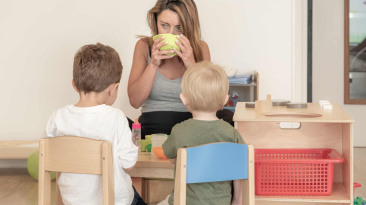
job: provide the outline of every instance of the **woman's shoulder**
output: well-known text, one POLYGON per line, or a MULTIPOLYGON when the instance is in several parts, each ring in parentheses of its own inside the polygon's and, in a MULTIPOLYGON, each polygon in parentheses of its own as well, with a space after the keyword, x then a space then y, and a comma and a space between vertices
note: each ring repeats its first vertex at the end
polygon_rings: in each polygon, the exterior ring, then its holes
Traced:
POLYGON ((204 41, 202 39, 200 44, 202 49, 208 48, 208 44, 204 41))
POLYGON ((140 58, 144 58, 142 59, 147 60, 150 52, 150 49, 148 37, 143 37, 145 38, 141 38, 137 41, 135 46, 134 57, 136 57, 140 60, 143 60, 140 58))
POLYGON ((144 51, 148 51, 150 46, 149 45, 149 39, 148 41, 147 37, 145 38, 140 38, 136 43, 135 49, 138 49, 144 51))
POLYGON ((202 39, 200 44, 203 56, 203 60, 211 60, 210 52, 208 44, 204 41, 202 39))

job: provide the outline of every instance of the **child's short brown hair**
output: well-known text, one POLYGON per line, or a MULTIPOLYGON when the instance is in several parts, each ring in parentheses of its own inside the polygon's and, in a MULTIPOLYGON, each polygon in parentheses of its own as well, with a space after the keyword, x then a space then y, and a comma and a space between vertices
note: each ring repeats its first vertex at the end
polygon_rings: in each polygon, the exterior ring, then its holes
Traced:
POLYGON ((88 93, 89 92, 100 92, 104 90, 109 86, 114 83, 119 83, 121 78, 122 70, 122 64, 118 53, 112 47, 106 46, 100 43, 95 44, 87 45, 81 47, 77 52, 74 58, 73 73, 73 80, 76 87, 80 92, 88 93))
POLYGON ((219 66, 207 61, 205 61, 193 65, 187 69, 183 77, 182 82, 182 92, 184 96, 188 101, 188 106, 190 110, 205 111, 216 111, 222 109, 226 102, 224 102, 228 94, 229 85, 228 82, 228 78, 224 70, 219 66))

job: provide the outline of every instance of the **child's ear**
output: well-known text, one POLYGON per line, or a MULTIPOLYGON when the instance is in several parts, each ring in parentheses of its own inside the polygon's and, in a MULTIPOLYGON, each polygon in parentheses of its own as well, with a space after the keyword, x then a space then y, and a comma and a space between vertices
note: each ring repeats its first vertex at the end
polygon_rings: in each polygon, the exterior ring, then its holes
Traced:
POLYGON ((229 97, 229 95, 226 95, 225 99, 223 103, 224 106, 228 101, 229 97))
POLYGON ((107 92, 111 95, 113 92, 117 92, 118 90, 119 83, 115 83, 111 84, 108 88, 109 92, 107 92))
POLYGON ((75 90, 75 91, 79 93, 79 91, 75 84, 73 80, 72 81, 72 85, 75 90))
POLYGON ((120 83, 116 83, 114 84, 113 85, 113 89, 118 89, 120 83))
POLYGON ((188 101, 183 94, 184 93, 180 93, 180 99, 181 99, 183 104, 186 106, 188 106, 188 101))

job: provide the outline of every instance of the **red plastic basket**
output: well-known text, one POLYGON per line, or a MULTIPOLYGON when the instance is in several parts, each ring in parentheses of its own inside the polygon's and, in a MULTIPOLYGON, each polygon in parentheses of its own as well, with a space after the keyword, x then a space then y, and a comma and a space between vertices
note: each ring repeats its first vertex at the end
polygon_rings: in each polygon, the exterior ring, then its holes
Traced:
POLYGON ((332 192, 334 163, 340 163, 344 160, 334 149, 255 149, 255 191, 257 195, 308 195, 323 196, 330 195, 332 192))

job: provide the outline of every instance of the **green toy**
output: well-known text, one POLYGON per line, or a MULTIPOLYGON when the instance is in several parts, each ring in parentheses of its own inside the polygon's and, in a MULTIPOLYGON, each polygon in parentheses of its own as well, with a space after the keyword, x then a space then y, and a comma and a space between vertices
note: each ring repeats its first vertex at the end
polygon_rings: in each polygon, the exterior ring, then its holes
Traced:
POLYGON ((358 197, 354 198, 354 205, 366 205, 366 201, 362 199, 364 198, 361 197, 358 197))
MULTIPOLYGON (((27 160, 27 169, 30 176, 36 180, 38 180, 39 161, 38 157, 39 155, 39 151, 36 151, 29 156, 27 160)), ((56 178, 56 172, 51 172, 51 180, 57 179, 56 178)))
POLYGON ((146 147, 146 149, 148 152, 152 152, 151 151, 152 144, 148 144, 146 147))

